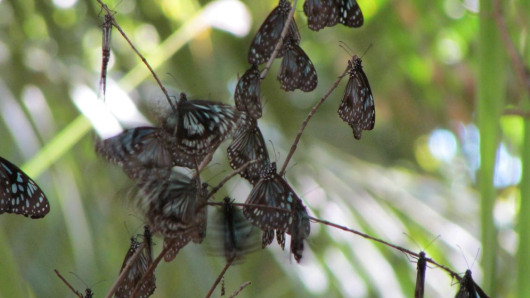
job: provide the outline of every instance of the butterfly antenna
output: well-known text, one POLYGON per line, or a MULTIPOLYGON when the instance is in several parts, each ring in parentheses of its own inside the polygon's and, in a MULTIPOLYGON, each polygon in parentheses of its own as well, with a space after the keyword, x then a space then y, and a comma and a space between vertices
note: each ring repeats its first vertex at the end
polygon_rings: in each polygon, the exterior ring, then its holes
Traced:
POLYGON ((370 43, 363 53, 361 57, 360 56, 361 60, 364 56, 373 45, 373 43, 370 43))
POLYGON ((470 269, 469 264, 465 255, 462 248, 460 247, 462 246, 457 245, 457 246, 461 252, 462 256, 463 256, 465 261, 468 268, 469 270, 469 267, 470 269))

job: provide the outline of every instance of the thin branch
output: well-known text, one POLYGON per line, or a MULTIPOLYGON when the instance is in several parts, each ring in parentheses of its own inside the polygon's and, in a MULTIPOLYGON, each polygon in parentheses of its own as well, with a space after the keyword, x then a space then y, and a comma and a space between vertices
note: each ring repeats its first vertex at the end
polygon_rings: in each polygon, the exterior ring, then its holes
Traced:
POLYGON ((71 289, 71 291, 75 293, 78 297, 83 298, 83 295, 80 293, 68 282, 66 280, 58 271, 57 269, 54 269, 54 271, 59 278, 71 289))
POLYGON ((233 258, 232 260, 228 261, 221 272, 218 276, 214 283, 211 287, 209 291, 206 295, 205 297, 208 298, 210 297, 217 286, 221 280, 225 273, 233 262, 233 258))
POLYGON ((162 84, 155 72, 149 64, 145 58, 136 48, 122 29, 117 22, 112 14, 111 10, 107 7, 108 6, 101 1, 103 0, 96 0, 106 12, 112 20, 112 24, 121 34, 133 50, 139 57, 149 70, 156 81, 165 95, 168 102, 174 112, 176 112, 176 107, 174 106, 166 89, 162 84))
POLYGON ((293 0, 291 8, 283 29, 281 33, 280 38, 275 47, 266 65, 261 74, 260 80, 264 80, 269 70, 281 47, 289 29, 292 20, 293 22, 294 20, 294 14, 297 1, 298 0, 293 0))
POLYGON ((244 170, 250 165, 259 161, 260 160, 252 160, 247 162, 237 169, 235 170, 224 178, 223 179, 218 185, 211 190, 207 197, 208 199, 216 193, 226 182, 239 173, 244 170))
POLYGON ((137 248, 135 252, 127 262, 125 267, 121 271, 117 279, 105 297, 108 298, 112 297, 112 296, 116 290, 120 282, 123 280, 135 261, 139 256, 145 247, 146 244, 143 241, 142 244, 137 248))
POLYGON ((509 35, 506 22, 502 14, 501 4, 499 0, 494 0, 494 4, 493 17, 497 24, 500 35, 503 40, 507 50, 512 65, 515 69, 518 74, 518 78, 528 94, 530 95, 530 73, 525 65, 521 56, 518 52, 514 44, 509 35))
POLYGON ((237 291, 236 291, 231 295, 228 297, 231 298, 236 297, 244 288, 251 284, 251 281, 246 281, 248 282, 243 283, 237 291))
POLYGON ((349 65, 344 72, 340 75, 334 83, 320 100, 312 109, 309 113, 306 118, 302 123, 297 135, 285 160, 283 165, 279 173, 280 177, 284 175, 286 168, 296 149, 297 149, 297 145, 300 140, 302 134, 309 121, 319 108, 329 96, 337 87, 340 82, 344 76, 348 73, 349 65))

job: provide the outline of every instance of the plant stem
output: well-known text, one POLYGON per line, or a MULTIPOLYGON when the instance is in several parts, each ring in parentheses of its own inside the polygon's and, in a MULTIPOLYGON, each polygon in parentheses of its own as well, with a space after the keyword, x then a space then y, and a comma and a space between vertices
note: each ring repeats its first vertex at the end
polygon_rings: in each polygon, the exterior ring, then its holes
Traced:
POLYGON ((480 5, 478 48, 477 101, 477 121, 480 133, 480 154, 481 160, 478 178, 478 185, 481 197, 480 219, 481 225, 482 258, 481 262, 484 273, 484 290, 495 297, 495 280, 497 245, 497 232, 494 224, 493 211, 496 195, 496 191, 493 184, 497 149, 499 144, 500 134, 499 122, 504 105, 505 91, 505 75, 504 66, 506 62, 503 43, 493 17, 494 11, 494 0, 481 0, 480 5))

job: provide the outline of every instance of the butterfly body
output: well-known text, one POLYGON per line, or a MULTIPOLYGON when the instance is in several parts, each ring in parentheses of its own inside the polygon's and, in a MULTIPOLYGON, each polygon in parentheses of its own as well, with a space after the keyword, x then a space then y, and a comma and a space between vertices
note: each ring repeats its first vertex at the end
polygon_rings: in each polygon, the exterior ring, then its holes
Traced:
POLYGON ((5 213, 3 212, 18 214, 35 219, 44 217, 50 210, 49 202, 43 192, 34 181, 19 168, 0 156, 0 214, 5 213))
POLYGON ((296 40, 292 39, 288 39, 285 44, 285 54, 282 61, 279 72, 277 77, 281 84, 281 88, 287 91, 292 91, 296 89, 299 89, 305 92, 309 92, 315 89, 318 83, 318 76, 313 64, 305 52, 301 49, 296 40))
POLYGON ((419 254, 419 256, 417 264, 417 274, 415 292, 415 298, 423 298, 424 296, 425 279, 426 269, 426 264, 427 266, 425 252, 421 251, 419 254))
POLYGON ((360 139, 363 130, 373 130, 375 123, 375 106, 370 86, 367 78, 363 70, 362 71, 361 59, 354 55, 353 60, 349 61, 350 71, 350 78, 347 84, 342 101, 339 107, 338 113, 341 119, 346 122, 352 127, 355 139, 360 139))

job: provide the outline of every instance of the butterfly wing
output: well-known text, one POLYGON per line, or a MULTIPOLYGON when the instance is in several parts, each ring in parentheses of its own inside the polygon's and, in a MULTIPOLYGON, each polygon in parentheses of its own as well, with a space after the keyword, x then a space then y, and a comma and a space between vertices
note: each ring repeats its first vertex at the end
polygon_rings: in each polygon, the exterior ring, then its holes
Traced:
POLYGON ((233 169, 237 169, 249 161, 258 160, 258 161, 246 167, 240 174, 244 178, 248 180, 251 184, 255 184, 260 178, 260 174, 263 168, 269 164, 269 157, 264 139, 255 120, 250 125, 246 126, 244 125, 239 127, 235 133, 233 141, 227 149, 230 165, 233 169))
POLYGON ((50 210, 49 202, 43 192, 34 181, 19 168, 0 156, 0 214, 5 212, 9 213, 20 214, 33 219, 41 218, 48 214, 50 210))
MULTIPOLYGON (((248 63, 258 65, 266 62, 272 54, 279 40, 291 8, 291 4, 286 0, 280 0, 279 4, 268 16, 259 29, 254 38, 249 49, 248 58, 248 63)), ((300 41, 300 36, 294 19, 291 20, 289 30, 287 36, 300 41)), ((284 52, 284 47, 281 47, 276 57, 279 58, 283 56, 284 52)))
MULTIPOLYGON (((152 261, 152 259, 143 250, 133 262, 125 277, 118 285, 115 294, 116 297, 121 298, 132 297, 132 294, 137 285, 147 271, 152 261)), ((152 274, 140 287, 140 289, 135 297, 148 297, 153 294, 156 287, 156 283, 155 276, 152 274)), ((131 258, 136 252, 140 245, 140 243, 133 238, 131 238, 131 244, 122 264, 120 271, 121 273, 131 258)))
POLYGON ((364 20, 362 12, 356 0, 335 0, 338 1, 339 7, 338 21, 343 24, 349 27, 359 27, 363 25, 364 20))
POLYGON ((240 119, 240 112, 233 107, 229 105, 203 100, 187 100, 185 95, 181 93, 181 98, 178 103, 177 108, 177 113, 172 113, 167 116, 163 124, 164 129, 177 138, 176 143, 179 149, 187 154, 195 156, 200 155, 205 155, 215 150, 219 145, 223 141, 227 138, 240 119))
POLYGON ((261 93, 260 88, 261 82, 260 75, 261 75, 257 65, 253 65, 250 69, 246 71, 244 75, 239 80, 236 87, 234 96, 236 108, 240 111, 245 112, 253 119, 257 119, 261 118, 262 114, 261 93))
POLYGON ((307 16, 308 26, 311 30, 318 31, 323 28, 327 26, 332 26, 337 23, 330 25, 328 24, 328 20, 333 9, 334 0, 306 0, 303 6, 304 12, 307 16))
POLYGON ((415 298, 423 298, 424 296, 425 277, 426 271, 426 260, 425 251, 424 253, 423 251, 419 253, 419 256, 417 264, 417 275, 415 291, 415 298))
POLYGON ((455 297, 456 298, 473 298, 477 297, 477 291, 476 293, 474 282, 472 278, 471 272, 472 271, 468 269, 460 282, 460 288, 455 297))
POLYGON ((281 65, 279 73, 277 77, 281 84, 281 88, 287 91, 292 91, 296 89, 299 89, 306 92, 310 92, 316 88, 318 81, 317 73, 312 62, 303 50, 298 46, 294 40, 289 40, 286 44, 286 52, 281 65))

